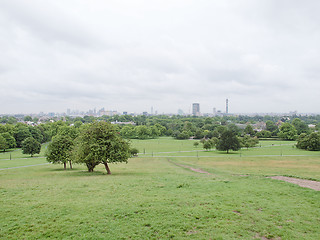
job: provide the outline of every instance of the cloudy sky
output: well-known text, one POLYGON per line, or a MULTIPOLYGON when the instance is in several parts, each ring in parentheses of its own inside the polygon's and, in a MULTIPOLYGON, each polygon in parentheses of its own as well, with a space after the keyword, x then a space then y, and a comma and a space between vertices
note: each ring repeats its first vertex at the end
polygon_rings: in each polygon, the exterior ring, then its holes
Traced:
POLYGON ((200 103, 201 112, 211 113, 214 107, 225 112, 225 99, 229 98, 229 112, 237 113, 270 112, 287 112, 296 110, 300 113, 311 112, 319 113, 320 93, 320 0, 314 0, 164 0, 54 0, 0 0, 0 113, 66 112, 67 108, 85 110, 93 108, 133 112, 151 111, 151 106, 160 113, 177 113, 178 108, 188 113, 193 102, 200 103))

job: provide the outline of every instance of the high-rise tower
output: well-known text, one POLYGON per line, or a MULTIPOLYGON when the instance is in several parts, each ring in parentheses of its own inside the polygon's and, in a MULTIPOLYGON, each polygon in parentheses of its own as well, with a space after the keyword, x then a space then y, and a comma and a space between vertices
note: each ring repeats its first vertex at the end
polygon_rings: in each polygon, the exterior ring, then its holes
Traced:
POLYGON ((226 114, 228 114, 228 99, 226 99, 226 114))
POLYGON ((193 116, 199 116, 200 114, 200 104, 198 103, 193 103, 192 112, 193 116))

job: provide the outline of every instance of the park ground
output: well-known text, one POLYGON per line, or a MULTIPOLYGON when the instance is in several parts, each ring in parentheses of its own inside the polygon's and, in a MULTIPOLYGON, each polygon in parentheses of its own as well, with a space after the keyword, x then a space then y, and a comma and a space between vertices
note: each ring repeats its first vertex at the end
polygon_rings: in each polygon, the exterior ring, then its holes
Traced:
POLYGON ((22 154, 20 150, 0 154, 0 239, 178 239, 320 239, 320 192, 294 184, 269 178, 273 176, 283 176, 320 181, 320 153, 304 151, 294 148, 294 142, 282 141, 261 141, 257 147, 227 154, 223 152, 205 151, 200 147, 193 147, 194 140, 175 140, 168 137, 150 140, 133 140, 131 144, 139 149, 139 156, 129 159, 128 164, 111 164, 112 175, 107 175, 103 166, 98 166, 93 173, 88 173, 84 165, 75 165, 73 170, 64 170, 61 165, 48 164, 44 158, 45 144, 41 154, 32 158, 22 154), (197 168, 204 172, 193 171, 197 168))

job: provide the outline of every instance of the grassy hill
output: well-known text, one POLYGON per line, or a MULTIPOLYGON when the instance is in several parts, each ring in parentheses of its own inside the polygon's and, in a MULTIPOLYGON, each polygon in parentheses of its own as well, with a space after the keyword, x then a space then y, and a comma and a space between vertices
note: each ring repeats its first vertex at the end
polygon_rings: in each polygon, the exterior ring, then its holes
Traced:
POLYGON ((195 148, 192 140, 181 141, 168 138, 161 138, 152 140, 135 140, 131 143, 140 150, 139 157, 129 159, 129 163, 110 165, 113 175, 107 176, 103 166, 98 166, 93 173, 87 173, 85 166, 75 165, 75 169, 64 171, 61 165, 33 165, 46 163, 43 152, 36 158, 23 155, 18 150, 11 153, 12 160, 8 157, 10 153, 0 153, 0 230, 0 239, 7 239, 171 239, 318 239, 320 234, 320 192, 265 177, 273 175, 283 175, 320 180, 320 152, 308 152, 292 148, 293 142, 269 141, 261 142, 261 147, 228 154, 215 151, 203 151, 201 147, 195 148), (203 174, 172 164, 178 163, 206 170, 210 174, 203 174), (28 166, 30 167, 7 169, 11 167, 28 166))

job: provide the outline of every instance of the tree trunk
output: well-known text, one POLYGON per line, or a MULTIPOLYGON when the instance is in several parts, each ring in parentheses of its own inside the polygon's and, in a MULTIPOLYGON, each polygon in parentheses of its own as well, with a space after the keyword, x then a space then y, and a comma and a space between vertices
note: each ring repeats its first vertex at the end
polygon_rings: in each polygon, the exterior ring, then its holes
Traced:
POLYGON ((69 161, 70 167, 71 170, 72 168, 72 163, 73 162, 69 161))
POLYGON ((86 164, 89 172, 93 172, 93 170, 95 166, 87 163, 88 164, 86 164))
POLYGON ((111 174, 111 172, 107 162, 104 163, 107 173, 107 174, 111 174))
POLYGON ((64 162, 64 170, 66 170, 66 162, 64 162))

